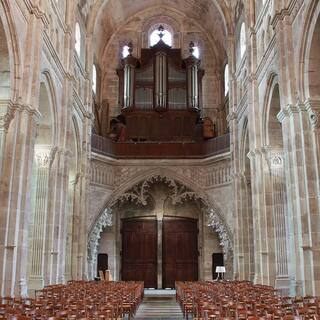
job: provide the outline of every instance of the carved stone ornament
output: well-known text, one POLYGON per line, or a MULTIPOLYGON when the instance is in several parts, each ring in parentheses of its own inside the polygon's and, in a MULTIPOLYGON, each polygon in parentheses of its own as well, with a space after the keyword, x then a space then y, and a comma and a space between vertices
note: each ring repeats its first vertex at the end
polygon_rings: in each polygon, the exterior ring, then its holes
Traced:
POLYGON ((283 167, 283 157, 279 154, 275 154, 277 155, 273 155, 270 159, 270 164, 271 168, 278 168, 283 167))
MULTIPOLYGON (((111 207, 118 202, 122 203, 130 201, 146 206, 148 198, 151 196, 149 192, 151 186, 155 183, 161 182, 167 184, 171 192, 170 197, 173 204, 178 204, 190 200, 196 200, 204 214, 208 215, 209 221, 208 226, 213 228, 217 233, 220 240, 220 244, 225 255, 233 253, 232 236, 222 216, 217 208, 213 207, 209 201, 200 195, 173 179, 165 176, 155 175, 136 185, 118 197, 113 203, 109 205, 111 207)), ((88 240, 88 263, 93 264, 96 260, 99 241, 101 233, 106 226, 112 226, 112 210, 108 207, 99 218, 90 232, 88 240)))
POLYGON ((225 224, 221 221, 220 217, 216 213, 214 209, 208 209, 207 213, 209 217, 209 221, 208 226, 213 228, 217 233, 220 241, 220 244, 222 248, 225 255, 228 253, 233 252, 232 241, 230 234, 226 228, 225 229, 225 224))
POLYGON ((46 151, 42 150, 35 153, 35 159, 36 163, 39 168, 48 168, 50 164, 50 151, 46 151))
POLYGON ((181 203, 186 200, 201 200, 201 197, 196 193, 190 189, 183 185, 173 179, 169 178, 165 176, 156 175, 151 177, 140 183, 128 190, 120 196, 117 200, 121 203, 131 201, 141 205, 146 206, 147 205, 147 201, 150 196, 149 192, 150 188, 153 184, 161 182, 167 184, 171 192, 170 197, 174 205, 181 203))
POLYGON ((320 118, 320 113, 319 113, 312 111, 310 115, 310 119, 311 125, 315 128, 319 128, 320 126, 320 121, 319 116, 320 118))
POLYGON ((106 208, 95 224, 89 235, 88 242, 88 256, 87 258, 89 263, 93 263, 96 261, 97 255, 98 246, 101 235, 101 233, 106 226, 111 226, 113 225, 112 220, 113 214, 112 216, 112 211, 110 208, 106 208))

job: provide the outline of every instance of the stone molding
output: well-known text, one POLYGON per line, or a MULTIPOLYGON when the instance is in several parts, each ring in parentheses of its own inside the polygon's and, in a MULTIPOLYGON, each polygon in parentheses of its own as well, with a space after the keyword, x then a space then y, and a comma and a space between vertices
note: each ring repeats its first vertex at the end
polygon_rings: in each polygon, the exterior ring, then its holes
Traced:
POLYGON ((13 104, 11 100, 0 100, 0 129, 2 129, 2 128, 7 131, 9 127, 11 121, 14 117, 14 111, 13 104))
POLYGON ((214 209, 211 208, 206 212, 209 217, 209 222, 208 226, 213 228, 217 233, 220 241, 220 244, 222 248, 225 255, 234 253, 233 252, 233 248, 232 239, 228 231, 225 227, 224 223, 221 220, 219 216, 214 209))
POLYGON ((309 118, 311 125, 314 129, 316 129, 320 128, 320 101, 316 100, 307 100, 304 105, 309 114, 309 118))
POLYGON ((170 197, 173 204, 179 204, 189 200, 193 200, 197 201, 203 213, 207 216, 209 221, 208 226, 213 228, 218 234, 223 251, 225 255, 229 254, 233 255, 233 239, 232 235, 219 211, 208 199, 177 181, 164 175, 156 174, 135 185, 124 192, 108 205, 93 226, 89 234, 88 241, 88 255, 87 259, 89 264, 93 264, 96 260, 99 241, 101 233, 106 226, 112 226, 112 209, 110 208, 118 203, 123 203, 129 201, 145 206, 147 205, 150 195, 149 191, 151 186, 155 183, 161 182, 167 184, 171 192, 170 197))
POLYGON ((195 192, 173 179, 165 176, 158 175, 154 175, 141 182, 122 194, 116 201, 122 203, 128 201, 134 201, 138 204, 147 205, 147 201, 150 196, 149 191, 150 187, 155 183, 162 182, 169 186, 171 193, 170 197, 174 205, 181 203, 186 200, 202 200, 202 198, 195 192))
POLYGON ((96 222, 89 235, 88 240, 88 247, 87 245, 88 254, 87 259, 89 263, 94 263, 96 260, 97 256, 98 246, 102 231, 107 226, 111 227, 113 224, 112 217, 113 219, 112 209, 108 208, 106 208, 100 216, 98 220, 96 222))

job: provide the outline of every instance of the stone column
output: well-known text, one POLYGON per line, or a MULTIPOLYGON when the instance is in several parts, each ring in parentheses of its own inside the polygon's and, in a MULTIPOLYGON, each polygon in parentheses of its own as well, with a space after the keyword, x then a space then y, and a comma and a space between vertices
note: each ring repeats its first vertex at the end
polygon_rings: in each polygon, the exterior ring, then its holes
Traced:
POLYGON ((288 252, 287 243, 289 239, 287 235, 287 199, 285 178, 283 154, 279 152, 270 156, 270 170, 272 185, 272 204, 273 214, 274 232, 274 236, 276 259, 276 288, 279 288, 283 294, 288 295, 290 294, 289 290, 290 284, 288 269, 288 252))
POLYGON ((310 124, 305 129, 306 134, 304 139, 305 143, 304 146, 306 154, 306 168, 308 179, 308 184, 310 189, 309 200, 311 209, 310 212, 310 229, 311 233, 310 236, 312 240, 312 245, 310 249, 310 254, 312 254, 313 264, 312 268, 313 280, 313 286, 312 290, 314 295, 320 295, 320 231, 319 227, 320 215, 320 186, 319 182, 320 176, 320 100, 310 100, 305 103, 305 108, 309 115, 310 124), (313 160, 309 159, 309 155, 312 156, 313 160))
POLYGON ((76 178, 73 180, 69 181, 68 195, 67 200, 67 205, 66 222, 67 226, 66 237, 65 262, 65 272, 64 277, 66 282, 67 281, 72 280, 72 255, 73 251, 72 250, 73 232, 76 233, 76 230, 73 230, 73 221, 74 205, 74 201, 75 191, 77 179, 76 178))
POLYGON ((14 101, 12 106, 15 112, 6 135, 2 164, 2 171, 0 191, 0 221, 0 296, 27 295, 26 279, 27 275, 27 251, 30 204, 30 192, 34 146, 36 129, 36 123, 40 115, 36 107, 38 102, 40 84, 39 79, 43 38, 43 30, 48 21, 43 11, 43 2, 35 7, 31 1, 24 11, 26 20, 25 40, 21 47, 23 54, 20 67, 21 72, 16 78, 19 84, 15 96, 20 98, 14 101))
POLYGON ((61 283, 65 282, 64 276, 65 272, 65 259, 66 237, 67 223, 66 218, 67 200, 69 176, 68 173, 68 164, 70 153, 66 150, 56 148, 50 174, 50 191, 52 195, 49 202, 48 217, 47 225, 48 239, 46 246, 46 258, 48 262, 46 273, 47 282, 51 284, 61 283))
POLYGON ((35 200, 33 216, 33 221, 29 223, 31 224, 29 247, 29 262, 30 260, 29 268, 28 285, 31 290, 41 289, 44 285, 44 253, 46 237, 47 210, 48 204, 48 185, 50 166, 50 160, 51 146, 35 145, 35 152, 34 176, 35 188, 35 200))
POLYGON ((307 154, 305 149, 310 143, 308 137, 308 133, 303 130, 303 127, 308 125, 309 120, 308 113, 301 111, 299 106, 288 105, 278 114, 278 118, 282 123, 284 142, 284 150, 288 150, 285 165, 288 169, 286 173, 288 203, 290 207, 288 211, 289 229, 289 236, 291 240, 289 243, 290 258, 289 273, 292 277, 291 284, 291 293, 298 295, 314 294, 312 277, 313 275, 310 269, 313 265, 312 254, 310 256, 311 242, 311 232, 310 209, 311 197, 312 192, 315 196, 315 190, 309 189, 311 175, 307 178, 306 165, 312 157, 309 150, 307 154))
POLYGON ((3 163, 3 174, 1 178, 1 196, 0 200, 1 204, 0 245, 0 272, 1 296, 27 295, 26 279, 27 275, 27 251, 29 219, 29 207, 30 203, 29 199, 30 191, 31 171, 33 159, 33 144, 35 139, 36 123, 40 116, 37 110, 32 109, 28 106, 17 103, 14 107, 16 111, 6 137, 5 156, 3 163))
POLYGON ((265 161, 261 149, 257 149, 248 153, 251 163, 251 177, 253 177, 252 184, 252 208, 254 220, 253 222, 255 243, 255 273, 254 282, 262 284, 270 284, 269 271, 269 240, 268 217, 266 213, 265 198, 264 188, 265 182, 265 161))

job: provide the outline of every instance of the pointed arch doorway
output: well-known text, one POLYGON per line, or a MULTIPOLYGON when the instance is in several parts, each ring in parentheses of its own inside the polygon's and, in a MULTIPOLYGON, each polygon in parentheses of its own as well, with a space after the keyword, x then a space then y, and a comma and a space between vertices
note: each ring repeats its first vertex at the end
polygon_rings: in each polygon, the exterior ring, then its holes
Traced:
POLYGON ((198 220, 189 218, 164 216, 162 220, 158 220, 153 217, 145 218, 123 219, 121 232, 122 236, 121 267, 121 279, 127 281, 133 280, 138 281, 144 281, 145 287, 150 288, 175 288, 175 281, 194 281, 198 280, 198 261, 199 257, 198 242, 198 220))
MULTIPOLYGON (((123 271, 124 248, 122 244, 123 238, 123 222, 127 219, 151 219, 155 221, 157 231, 153 233, 157 239, 157 246, 156 250, 157 260, 156 272, 157 276, 157 283, 153 280, 151 287, 157 288, 172 287, 173 279, 168 285, 162 271, 166 254, 161 252, 165 249, 159 239, 164 239, 163 230, 165 230, 166 219, 193 219, 197 222, 191 234, 196 236, 194 251, 190 255, 194 260, 195 270, 193 279, 213 280, 211 267, 212 259, 212 252, 223 252, 228 277, 231 278, 233 270, 233 258, 232 237, 218 208, 210 201, 206 197, 204 193, 200 191, 196 192, 186 185, 192 185, 192 182, 183 184, 177 180, 169 178, 165 175, 156 174, 148 177, 144 180, 139 180, 134 184, 120 192, 110 199, 105 208, 92 227, 88 239, 88 264, 89 278, 92 279, 92 271, 96 269, 96 261, 97 253, 109 253, 109 268, 115 280, 124 280, 123 271)), ((177 259, 177 253, 173 254, 175 259, 173 268, 178 274, 173 275, 174 280, 179 280, 179 273, 183 273, 183 268, 178 272, 182 259, 177 259)), ((190 241, 186 235, 183 241, 176 240, 179 244, 176 248, 179 254, 189 246, 190 241)), ((135 272, 131 271, 132 274, 142 273, 140 268, 135 267, 135 272)), ((172 238, 181 239, 181 234, 175 234, 172 238)), ((182 230, 179 226, 173 230, 182 230)), ((168 224, 173 225, 172 220, 168 224)))

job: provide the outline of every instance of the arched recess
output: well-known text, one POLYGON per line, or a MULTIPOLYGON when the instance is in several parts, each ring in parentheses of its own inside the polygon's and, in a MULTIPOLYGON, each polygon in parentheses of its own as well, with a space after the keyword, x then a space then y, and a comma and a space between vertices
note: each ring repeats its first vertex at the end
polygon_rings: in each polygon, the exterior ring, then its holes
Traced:
POLYGON ((320 63, 319 51, 320 49, 320 3, 316 0, 310 1, 310 5, 306 15, 306 22, 301 31, 301 39, 300 56, 299 85, 302 101, 310 100, 313 101, 320 101, 320 76, 318 71, 320 63))
POLYGON ((7 100, 9 99, 11 94, 10 89, 11 89, 10 68, 10 64, 9 53, 6 36, 4 28, 2 23, 0 19, 0 74, 0 101, 3 100, 7 100))
POLYGON ((268 219, 269 241, 270 239, 269 252, 269 273, 271 284, 282 290, 284 294, 289 294, 289 285, 290 287, 288 262, 289 264, 288 245, 289 241, 288 234, 288 221, 287 194, 285 170, 285 155, 282 127, 281 123, 278 119, 278 115, 281 110, 281 97, 278 76, 272 72, 267 83, 267 89, 265 99, 265 104, 263 114, 263 142, 269 171, 268 184, 266 187, 266 207, 268 212, 273 215, 268 219))
POLYGON ((253 223, 252 200, 251 175, 251 166, 248 154, 250 149, 249 142, 249 137, 248 120, 247 117, 244 121, 243 126, 241 140, 240 158, 241 182, 240 204, 241 211, 239 219, 239 231, 238 229, 239 237, 239 251, 240 256, 239 260, 239 276, 241 280, 249 280, 253 281, 255 272, 254 253, 254 227, 253 223))
POLYGON ((19 70, 20 62, 20 52, 16 34, 15 27, 8 3, 5 1, 1 1, 0 4, 0 100, 9 99, 14 100, 18 97, 16 95, 18 87, 18 83, 20 68, 19 70))
MULTIPOLYGON (((233 22, 231 10, 224 0, 211 0, 214 4, 219 12, 222 18, 226 34, 233 34, 234 32, 233 22)), ((101 0, 97 0, 91 8, 91 11, 88 18, 87 29, 87 33, 88 35, 92 35, 94 31, 95 25, 97 21, 97 17, 104 6, 106 6, 108 1, 101 0)))
POLYGON ((120 188, 113 193, 102 209, 100 214, 94 222, 89 230, 88 239, 88 250, 89 278, 93 278, 96 268, 97 251, 100 237, 103 230, 107 226, 112 227, 116 221, 113 215, 114 209, 120 201, 133 201, 141 204, 142 206, 147 205, 148 191, 152 184, 160 181, 168 185, 171 190, 170 199, 175 203, 181 203, 189 199, 193 200, 199 204, 201 211, 207 222, 207 226, 212 228, 217 234, 220 240, 220 245, 223 251, 229 276, 232 274, 233 256, 233 236, 223 217, 220 210, 213 200, 208 197, 201 189, 191 182, 189 183, 184 179, 168 170, 155 170, 144 175, 144 177, 137 177, 124 187, 120 188))
POLYGON ((19 49, 14 25, 9 6, 7 1, 0 1, 0 120, 0 178, 2 173, 5 156, 5 152, 8 129, 14 114, 14 108, 13 103, 17 97, 17 91, 18 85, 20 60, 19 57, 19 49))
POLYGON ((37 127, 34 151, 34 161, 32 171, 31 209, 29 230, 28 279, 28 287, 32 290, 40 289, 45 285, 49 283, 46 270, 50 256, 49 252, 52 248, 48 248, 49 229, 51 220, 49 216, 49 209, 50 205, 49 198, 49 182, 51 165, 54 157, 57 130, 55 129, 56 119, 55 112, 56 108, 56 100, 54 87, 49 73, 45 70, 41 75, 41 79, 39 95, 39 110, 41 117, 37 127))

